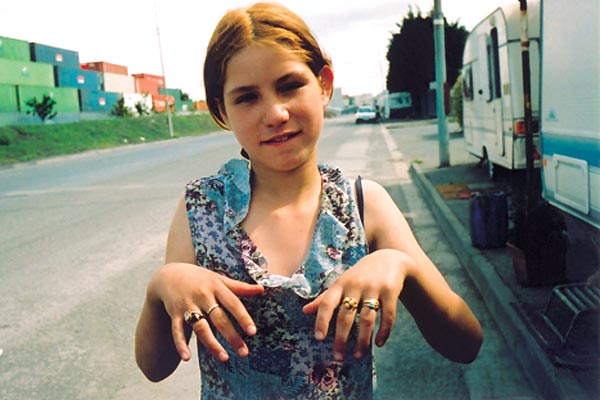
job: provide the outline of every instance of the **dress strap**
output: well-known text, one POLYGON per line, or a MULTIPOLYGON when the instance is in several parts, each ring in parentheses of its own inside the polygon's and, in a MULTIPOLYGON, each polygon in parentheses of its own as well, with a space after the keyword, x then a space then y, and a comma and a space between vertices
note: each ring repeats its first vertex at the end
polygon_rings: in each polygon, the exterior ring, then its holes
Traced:
POLYGON ((364 228, 364 201, 362 185, 362 179, 360 175, 359 174, 357 178, 355 181, 355 190, 360 219, 363 226, 364 228))

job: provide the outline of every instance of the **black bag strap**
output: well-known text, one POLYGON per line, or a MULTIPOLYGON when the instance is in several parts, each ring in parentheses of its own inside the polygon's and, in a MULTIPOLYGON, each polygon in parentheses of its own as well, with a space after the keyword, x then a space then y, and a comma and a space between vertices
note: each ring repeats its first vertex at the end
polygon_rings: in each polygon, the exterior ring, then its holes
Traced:
POLYGON ((363 195, 362 182, 361 183, 362 178, 359 174, 357 178, 355 181, 355 189, 358 209, 361 222, 364 228, 364 199, 363 195))

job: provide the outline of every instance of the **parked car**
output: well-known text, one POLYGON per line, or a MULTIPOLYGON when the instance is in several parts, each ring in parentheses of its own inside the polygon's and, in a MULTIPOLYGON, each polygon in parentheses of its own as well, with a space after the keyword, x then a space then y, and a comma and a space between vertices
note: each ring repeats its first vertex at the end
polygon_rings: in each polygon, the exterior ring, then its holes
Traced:
POLYGON ((358 108, 358 109, 355 115, 355 121, 357 124, 363 122, 376 122, 378 119, 378 113, 374 106, 362 106, 358 108))

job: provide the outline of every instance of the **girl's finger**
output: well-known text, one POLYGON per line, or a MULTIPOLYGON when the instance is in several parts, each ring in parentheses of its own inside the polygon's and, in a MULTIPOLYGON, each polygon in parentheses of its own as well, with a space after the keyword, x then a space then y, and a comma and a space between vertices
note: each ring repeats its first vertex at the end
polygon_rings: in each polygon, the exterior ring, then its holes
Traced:
POLYGON ((354 351, 354 356, 359 359, 363 357, 369 346, 375 325, 377 314, 381 304, 376 296, 366 296, 359 306, 360 319, 359 320, 359 330, 355 348, 354 351))
POLYGON ((375 338, 375 342, 378 347, 383 346, 390 336, 395 321, 398 299, 393 294, 389 293, 381 296, 380 321, 379 329, 375 338))
MULTIPOLYGON (((213 310, 207 318, 212 326, 219 332, 230 346, 239 356, 244 357, 248 355, 249 351, 247 346, 240 336, 223 308, 220 306, 213 310)), ((205 336, 206 341, 202 340, 202 342, 212 354, 216 356, 222 361, 226 361, 228 358, 227 353, 220 343, 216 339, 208 324, 207 325, 210 335, 205 336)))
MULTIPOLYGON (((197 322, 193 325, 193 329, 196 336, 200 342, 211 354, 217 358, 222 362, 228 361, 229 355, 223 347, 216 338, 207 320, 202 320, 197 322)), ((210 314, 213 315, 214 313, 210 314)))
POLYGON ((346 352, 346 346, 352 327, 353 327, 360 302, 360 294, 351 295, 351 294, 344 296, 340 305, 337 317, 334 344, 334 359, 339 361, 343 360, 346 352))
POLYGON ((183 361, 189 361, 191 357, 190 348, 189 350, 188 341, 185 333, 183 317, 181 316, 173 316, 171 319, 171 327, 174 344, 178 353, 183 361))
POLYGON ((253 297, 262 294, 264 291, 264 286, 256 284, 251 284, 232 279, 224 276, 220 276, 221 280, 229 290, 237 296, 244 297, 253 297))
POLYGON ((336 288, 332 287, 318 297, 318 302, 313 301, 312 306, 310 303, 304 307, 309 309, 310 312, 316 304, 318 306, 317 314, 315 322, 315 338, 318 340, 324 340, 327 335, 331 319, 337 307, 339 306, 341 293, 336 288))
MULTIPOLYGON (((252 318, 239 298, 227 287, 218 288, 215 292, 216 300, 209 304, 220 304, 220 307, 214 310, 211 314, 213 316, 212 322, 220 321, 221 325, 219 331, 225 338, 229 337, 235 342, 237 342, 237 333, 223 309, 227 310, 236 321, 241 328, 247 335, 252 336, 256 333, 256 327, 252 318), (227 322, 217 317, 220 316, 226 318, 227 322), (235 331, 235 335, 231 333, 235 331)), ((265 290, 260 286, 260 291, 255 294, 256 295, 261 293, 265 290)))

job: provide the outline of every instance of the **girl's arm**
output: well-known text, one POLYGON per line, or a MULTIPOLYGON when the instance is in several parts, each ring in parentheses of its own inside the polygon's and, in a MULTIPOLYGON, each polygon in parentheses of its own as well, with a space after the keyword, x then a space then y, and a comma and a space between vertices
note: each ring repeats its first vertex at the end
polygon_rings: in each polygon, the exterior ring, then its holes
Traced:
MULTIPOLYGON (((135 348, 136 362, 144 374, 152 381, 159 381, 169 376, 177 367, 183 358, 186 362, 190 357, 189 353, 179 354, 174 344, 171 326, 172 322, 158 293, 161 279, 161 271, 164 276, 163 268, 154 275, 147 288, 146 298, 136 330, 135 339, 135 348)), ((178 204, 169 232, 165 259, 166 263, 177 261, 190 264, 195 264, 195 257, 183 195, 178 204)), ((185 329, 183 341, 187 344, 191 336, 191 329, 185 329)))
POLYGON ((399 298, 411 314, 427 342, 444 356, 454 361, 466 363, 472 362, 478 353, 483 337, 479 323, 465 302, 453 292, 441 274, 418 244, 407 222, 385 189, 375 182, 363 181, 365 205, 365 228, 371 252, 351 268, 342 274, 330 288, 302 309, 308 314, 317 314, 315 325, 315 337, 321 341, 327 334, 334 311, 339 308, 335 326, 334 357, 339 360, 344 358, 348 336, 355 319, 356 313, 360 313, 358 338, 353 353, 356 358, 362 357, 369 344, 375 325, 376 314, 380 312, 380 323, 374 342, 381 347, 389 338, 396 315, 396 308, 399 298), (381 307, 378 312, 363 306, 361 302, 368 299, 379 300, 381 307), (346 307, 342 303, 344 298, 353 298, 359 301, 358 308, 346 307))
MULTIPOLYGON (((148 286, 146 297, 135 335, 135 353, 138 366, 150 381, 159 381, 169 376, 177 367, 182 360, 187 361, 192 357, 188 346, 192 329, 184 324, 183 314, 187 309, 205 311, 217 303, 221 306, 213 311, 209 317, 213 325, 223 336, 239 356, 246 356, 249 350, 222 308, 228 309, 246 334, 251 335, 255 333, 254 323, 241 302, 238 296, 256 296, 265 290, 259 285, 252 285, 230 279, 208 270, 197 265, 187 215, 184 198, 182 197, 176 210, 168 236, 165 265, 156 271, 148 286)), ((193 330, 200 341, 215 357, 222 361, 227 361, 229 356, 222 346, 216 339, 206 320, 200 320, 193 325, 193 330)))
POLYGON ((465 363, 472 362, 477 355, 483 339, 483 335, 480 324, 464 300, 453 291, 437 268, 421 248, 406 220, 386 190, 375 182, 368 181, 364 183, 365 193, 365 224, 372 251, 387 249, 395 250, 402 254, 408 255, 413 262, 408 264, 407 272, 400 298, 403 304, 411 314, 424 337, 430 345, 443 355, 451 360, 465 363))

